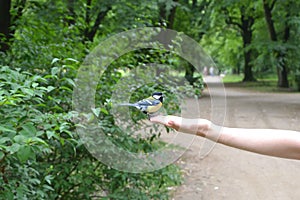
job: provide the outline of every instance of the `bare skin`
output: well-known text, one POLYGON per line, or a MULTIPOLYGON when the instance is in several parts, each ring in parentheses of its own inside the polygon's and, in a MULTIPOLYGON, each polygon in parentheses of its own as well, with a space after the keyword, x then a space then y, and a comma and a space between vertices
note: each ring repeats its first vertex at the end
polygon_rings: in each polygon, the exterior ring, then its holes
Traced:
POLYGON ((194 134, 225 145, 239 149, 261 154, 266 155, 284 158, 300 160, 300 133, 296 131, 275 129, 254 129, 236 128, 222 127, 214 124, 210 121, 205 119, 189 119, 183 118, 176 116, 169 115, 167 116, 156 116, 151 118, 150 120, 155 123, 159 123, 174 129, 178 131, 190 134, 194 134))

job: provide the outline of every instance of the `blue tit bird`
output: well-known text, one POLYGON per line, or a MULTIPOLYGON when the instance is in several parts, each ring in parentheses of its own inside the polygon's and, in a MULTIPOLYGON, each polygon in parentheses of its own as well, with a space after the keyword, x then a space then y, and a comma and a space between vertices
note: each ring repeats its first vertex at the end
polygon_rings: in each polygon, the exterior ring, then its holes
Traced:
POLYGON ((135 103, 130 103, 118 104, 121 106, 130 106, 134 107, 138 109, 149 116, 150 116, 154 114, 159 111, 163 104, 163 93, 161 92, 154 92, 150 97, 143 99, 135 103))

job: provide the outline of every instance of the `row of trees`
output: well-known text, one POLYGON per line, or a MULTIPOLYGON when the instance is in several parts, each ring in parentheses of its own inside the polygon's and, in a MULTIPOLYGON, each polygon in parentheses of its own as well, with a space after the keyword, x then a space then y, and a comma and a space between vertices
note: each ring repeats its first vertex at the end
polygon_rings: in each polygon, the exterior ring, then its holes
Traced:
MULTIPOLYGON (((218 11, 225 22, 223 29, 230 28, 235 30, 240 38, 242 44, 238 44, 240 49, 243 54, 244 81, 251 81, 255 80, 253 72, 258 72, 258 76, 260 72, 276 70, 278 78, 278 87, 289 87, 288 75, 297 72, 299 63, 297 57, 292 57, 298 54, 297 50, 299 45, 298 37, 299 13, 299 3, 292 1, 266 0, 260 1, 226 1, 218 5, 218 11)), ((237 71, 240 70, 238 66, 237 71)))
MULTIPOLYGON (((126 29, 144 26, 162 26, 184 32, 202 44, 216 61, 220 67, 231 68, 237 73, 244 72, 244 81, 255 81, 255 76, 265 73, 277 72, 278 78, 278 87, 289 87, 288 75, 298 73, 299 63, 297 58, 299 42, 298 37, 299 11, 300 3, 290 0, 280 0, 240 1, 236 0, 222 1, 194 0, 163 0, 147 2, 141 1, 99 1, 94 0, 78 1, 71 0, 42 2, 21 0, 16 1, 4 0, 0 4, 1 12, 1 52, 8 51, 14 39, 15 32, 21 28, 23 22, 22 15, 42 9, 44 14, 39 11, 37 16, 42 15, 62 29, 69 28, 73 29, 72 33, 79 37, 83 43, 95 41, 94 39, 126 29)), ((189 77, 194 71, 190 65, 185 71, 189 77)))

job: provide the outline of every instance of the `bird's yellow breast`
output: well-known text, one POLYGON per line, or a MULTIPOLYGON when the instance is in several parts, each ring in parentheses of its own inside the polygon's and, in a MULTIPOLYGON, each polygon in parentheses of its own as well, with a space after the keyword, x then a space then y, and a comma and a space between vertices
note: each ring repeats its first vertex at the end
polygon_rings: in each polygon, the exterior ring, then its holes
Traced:
POLYGON ((154 113, 158 111, 162 106, 162 105, 161 101, 160 103, 154 106, 148 106, 147 111, 149 113, 154 113))

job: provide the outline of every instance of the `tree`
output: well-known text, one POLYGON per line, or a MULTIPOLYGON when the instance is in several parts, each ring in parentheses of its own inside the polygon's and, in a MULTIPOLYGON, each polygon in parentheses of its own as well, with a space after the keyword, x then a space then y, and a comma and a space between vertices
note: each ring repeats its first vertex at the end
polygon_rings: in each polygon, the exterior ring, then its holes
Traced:
POLYGON ((159 22, 161 26, 164 26, 169 29, 173 29, 174 21, 176 13, 176 11, 178 4, 178 0, 165 0, 167 1, 158 2, 159 12, 159 22))
MULTIPOLYGON (((177 31, 181 31, 183 32, 197 41, 200 42, 203 37, 207 32, 209 28, 209 20, 210 14, 209 10, 210 10, 211 1, 204 0, 200 0, 186 1, 186 0, 181 2, 181 6, 178 8, 177 17, 175 20, 174 27, 177 31)), ((198 78, 193 76, 196 70, 194 66, 189 63, 183 66, 185 67, 185 77, 192 86, 198 78)))
MULTIPOLYGON (((277 67, 278 84, 277 82, 278 87, 288 88, 289 86, 288 75, 286 59, 286 54, 287 52, 285 50, 275 49, 274 48, 273 52, 277 61, 277 64, 276 69, 277 67)), ((263 0, 263 5, 266 23, 267 23, 268 30, 270 37, 271 41, 275 42, 279 42, 278 34, 275 28, 275 23, 272 16, 272 12, 274 9, 276 2, 276 0, 271 1, 263 0)), ((283 43, 285 43, 289 40, 290 34, 290 29, 289 25, 286 21, 289 16, 289 12, 287 11, 284 17, 285 17, 285 24, 283 30, 284 34, 282 40, 283 43)))
MULTIPOLYGON (((0 16, 4 16, 5 11, 10 20, 1 20, 7 24, 0 27, 8 33, 2 37, 9 50, 2 55, 5 59, 0 58, 1 63, 10 64, 8 68, 0 65, 1 85, 0 104, 1 108, 0 129, 0 199, 93 199, 97 198, 116 199, 168 199, 168 188, 180 183, 180 176, 177 166, 171 165, 154 172, 135 174, 115 170, 94 159, 80 141, 75 131, 75 123, 72 105, 72 90, 76 84, 75 80, 79 65, 90 47, 98 45, 97 41, 106 39, 108 34, 114 34, 126 29, 158 24, 158 9, 157 4, 150 1, 132 0, 109 1, 103 0, 68 0, 28 1, 23 9, 21 5, 27 1, 13 0, 9 6, 3 6, 5 2, 1 0, 0 9, 0 16)), ((122 76, 121 72, 115 69, 122 67, 127 69, 137 60, 132 55, 123 66, 113 63, 99 81, 96 100, 101 106, 99 121, 104 122, 107 133, 112 134, 111 140, 128 151, 148 153, 160 149, 162 145, 157 139, 158 133, 147 138, 133 137, 121 131, 115 123, 113 117, 109 112, 110 106, 106 101, 110 99, 116 83, 122 76)), ((140 89, 136 96, 140 97, 146 94, 140 89)), ((146 63, 146 57, 139 62, 146 63)))
POLYGON ((0 1, 0 51, 4 52, 8 50, 9 48, 9 46, 7 42, 9 40, 10 36, 10 24, 11 16, 10 14, 11 0, 4 0, 0 1))
POLYGON ((73 0, 68 0, 66 3, 66 7, 68 15, 66 19, 65 20, 69 26, 80 26, 82 37, 83 35, 83 42, 88 41, 93 41, 93 40, 96 35, 99 28, 99 27, 107 15, 110 10, 111 12, 114 1, 106 2, 102 2, 91 0, 78 1, 76 2, 73 0))
POLYGON ((230 4, 226 4, 220 8, 222 9, 222 10, 225 15, 225 22, 230 26, 232 26, 240 32, 242 38, 243 44, 244 67, 244 77, 243 81, 255 81, 252 70, 252 62, 251 64, 253 51, 250 47, 251 43, 252 43, 253 31, 253 26, 256 18, 255 13, 254 5, 248 2, 242 1, 244 2, 235 2, 230 4))
MULTIPOLYGON (((112 8, 112 6, 110 5, 103 7, 105 8, 94 10, 95 16, 96 16, 93 22, 92 23, 92 19, 91 15, 93 10, 91 9, 92 7, 92 0, 87 0, 86 4, 86 8, 85 19, 86 27, 84 31, 84 38, 89 41, 93 41, 93 39, 95 36, 99 27, 99 26, 107 14, 112 8)), ((95 7, 97 8, 96 5, 95 7)))
POLYGON ((12 4, 11 0, 1 0, 0 3, 0 51, 5 52, 9 50, 10 46, 10 41, 14 36, 14 34, 16 30, 17 25, 17 21, 22 17, 24 8, 26 4, 26 0, 20 0, 16 1, 12 6, 12 4))

